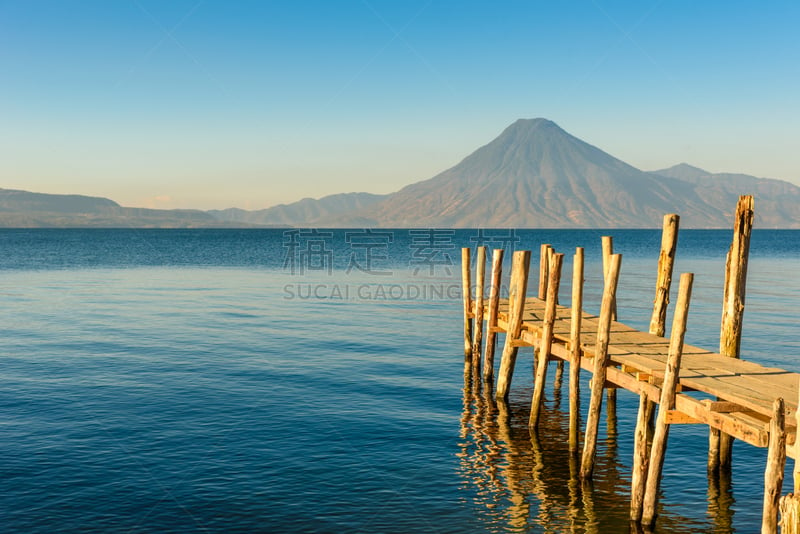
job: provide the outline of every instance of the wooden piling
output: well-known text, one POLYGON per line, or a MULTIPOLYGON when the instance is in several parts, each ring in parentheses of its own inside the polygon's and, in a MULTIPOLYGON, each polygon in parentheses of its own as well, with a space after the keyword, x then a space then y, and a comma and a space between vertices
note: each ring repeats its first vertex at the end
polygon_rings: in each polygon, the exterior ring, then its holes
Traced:
MULTIPOLYGON (((565 364, 564 360, 559 359, 556 363, 556 368, 553 385, 554 393, 560 394, 561 389, 563 381, 564 365, 565 364)), ((551 247, 549 251, 549 255, 551 259, 555 253, 555 249, 551 247)), ((558 288, 555 293, 555 304, 558 305, 559 304, 558 293, 558 288)), ((559 284, 560 282, 560 273, 559 275, 559 284)))
POLYGON ((470 290, 471 283, 470 260, 470 248, 464 247, 462 250, 462 289, 463 301, 464 323, 464 341, 465 363, 465 369, 471 364, 472 336, 471 303, 470 290))
POLYGON ((579 445, 580 393, 580 362, 582 354, 581 343, 582 304, 583 294, 584 272, 584 251, 583 247, 577 247, 573 260, 572 297, 570 332, 570 363, 569 386, 569 450, 573 453, 577 453, 579 445))
POLYGON ((783 398, 777 398, 773 405, 773 414, 770 424, 770 431, 767 461, 764 478, 765 488, 763 505, 761 534, 778 534, 778 509, 781 496, 786 458, 785 407, 783 398))
MULTIPOLYGON (((613 255, 613 236, 602 236, 601 241, 602 246, 603 268, 604 277, 607 276, 610 266, 611 258, 613 255)), ((611 303, 611 321, 617 321, 617 313, 616 292, 611 303)))
POLYGON ((480 369, 482 346, 484 303, 484 294, 486 251, 486 246, 481 246, 477 247, 476 262, 475 294, 474 309, 474 320, 472 340, 472 366, 478 375, 480 369))
MULTIPOLYGON (((608 431, 611 435, 616 433, 616 409, 617 391, 614 387, 606 389, 607 405, 607 421, 608 431)), ((613 254, 613 236, 602 236, 601 240, 603 261, 603 271, 605 277, 608 271, 610 259, 613 254)), ((611 305, 611 321, 617 321, 617 305, 615 296, 611 305)))
MULTIPOLYGON (((779 503, 780 515, 780 525, 782 534, 800 534, 800 458, 797 452, 800 447, 800 443, 797 436, 798 430, 796 430, 795 442, 792 446, 794 450, 793 479, 793 492, 781 498, 779 503)), ((795 420, 796 428, 800 430, 800 408, 795 413, 795 420)), ((800 386, 798 387, 798 392, 800 397, 800 386)), ((800 407, 800 398, 798 399, 798 404, 800 407)))
POLYGON ((504 253, 503 249, 493 249, 490 292, 486 325, 486 336, 483 373, 484 381, 487 385, 493 383, 494 379, 494 356, 496 344, 497 325, 499 302, 501 290, 502 265, 504 253))
POLYGON ((538 363, 535 367, 536 371, 529 423, 529 428, 535 430, 538 426, 545 383, 546 375, 553 337, 553 327, 555 322, 557 297, 560 284, 561 271, 563 260, 563 253, 554 253, 550 255, 548 271, 547 291, 542 333, 538 354, 538 363))
POLYGON ((643 502, 649 464, 648 429, 648 422, 651 418, 654 405, 648 398, 647 393, 641 393, 634 437, 634 448, 633 463, 631 475, 631 496, 630 517, 631 521, 640 521, 642 517, 643 502))
POLYGON ((610 257, 607 274, 604 278, 604 289, 598 325, 596 346, 594 357, 594 372, 592 380, 590 402, 585 434, 580 473, 581 479, 588 479, 592 477, 596 453, 597 437, 602 399, 606 378, 606 367, 608 363, 608 348, 612 318, 612 308, 615 298, 621 262, 621 255, 615 254, 610 257))
POLYGON ((509 312, 508 327, 498 375, 496 398, 501 399, 507 399, 517 355, 517 347, 515 343, 519 337, 522 323, 522 318, 526 295, 531 251, 516 251, 513 256, 511 278, 509 289, 509 312))
MULTIPOLYGON (((550 244, 541 244, 540 249, 539 278, 538 292, 537 296, 542 301, 546 300, 549 275, 549 271, 551 258, 555 251, 550 244)), ((535 377, 537 372, 536 367, 541 360, 538 356, 538 349, 534 347, 534 358, 533 373, 535 377)), ((561 368, 563 374, 563 362, 559 361, 558 364, 561 368)), ((553 385, 559 386, 559 382, 558 377, 553 385)))
POLYGON ((540 264, 539 275, 538 298, 542 300, 546 299, 549 276, 550 255, 552 248, 550 244, 542 244, 540 247, 540 264))
MULTIPOLYGON (((754 202, 752 196, 740 196, 735 213, 733 238, 726 260, 726 265, 720 343, 720 354, 731 357, 738 358, 740 353, 742 326, 745 304, 746 281, 750 239, 754 217, 754 202)), ((719 458, 718 465, 720 469, 730 469, 732 457, 732 438, 726 434, 720 432, 719 439, 719 458)))
MULTIPOLYGON (((678 236, 679 216, 675 214, 666 214, 663 220, 661 247, 658 264, 656 289, 649 329, 649 333, 660 337, 664 337, 667 312, 678 236)), ((637 420, 634 436, 634 450, 631 483, 631 501, 630 518, 634 521, 640 521, 642 514, 643 498, 649 460, 648 436, 652 434, 651 430, 655 408, 655 403, 649 399, 647 394, 643 392, 640 396, 637 420)))
POLYGON ((649 332, 660 337, 664 337, 667 312, 675 257, 677 245, 679 223, 680 217, 676 214, 668 214, 664 216, 662 232, 661 248, 658 263, 658 269, 654 304, 650 322, 649 332))
POLYGON ((645 486, 645 492, 643 500, 642 523, 646 525, 651 525, 655 522, 658 493, 669 431, 669 425, 667 421, 667 413, 674 408, 689 307, 692 289, 693 273, 684 273, 680 278, 679 294, 672 326, 668 356, 664 379, 661 390, 657 421, 651 451, 645 486))

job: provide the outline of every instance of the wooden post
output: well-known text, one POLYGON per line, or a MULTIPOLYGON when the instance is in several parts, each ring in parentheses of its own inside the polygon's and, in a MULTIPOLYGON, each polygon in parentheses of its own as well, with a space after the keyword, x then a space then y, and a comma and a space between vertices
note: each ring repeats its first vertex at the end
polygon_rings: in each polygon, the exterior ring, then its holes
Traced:
MULTIPOLYGON (((800 534, 800 460, 796 452, 800 446, 800 440, 796 439, 800 436, 800 408, 795 413, 795 419, 797 427, 794 446, 795 450, 795 455, 793 469, 793 493, 790 493, 780 499, 780 513, 781 517, 780 524, 782 534, 800 534)), ((800 405, 800 399, 798 399, 798 405, 800 405)), ((798 390, 800 393, 800 386, 798 390)))
POLYGON ((773 408, 773 414, 770 424, 770 429, 767 462, 764 481, 765 485, 761 530, 762 534, 778 534, 778 511, 779 501, 781 497, 786 455, 785 407, 783 398, 779 398, 774 401, 773 408))
POLYGON ((651 317, 649 330, 651 334, 663 337, 665 333, 665 328, 668 304, 678 237, 679 216, 675 214, 668 214, 664 216, 662 232, 661 249, 658 262, 658 270, 653 310, 651 317))
POLYGON ((536 371, 529 423, 529 428, 537 430, 539 420, 548 364, 547 360, 550 355, 553 337, 553 329, 556 313, 556 304, 560 281, 561 271, 563 260, 563 253, 552 253, 550 258, 548 271, 549 275, 542 332, 538 354, 538 363, 535 367, 536 371))
POLYGON ((481 359, 483 324, 484 300, 485 266, 486 260, 486 246, 480 246, 477 248, 476 261, 476 275, 475 284, 474 321, 472 347, 472 366, 475 371, 479 372, 481 359))
POLYGON ((631 475, 631 496, 630 519, 637 522, 641 520, 645 489, 649 464, 649 457, 650 451, 647 445, 648 422, 651 418, 654 403, 649 400, 646 394, 640 394, 640 400, 634 437, 634 448, 633 463, 631 475))
MULTIPOLYGON (((660 337, 664 337, 666 320, 677 242, 679 222, 679 216, 675 214, 666 214, 663 220, 661 247, 658 264, 656 291, 649 329, 649 333, 660 337)), ((644 492, 649 460, 648 436, 652 423, 652 415, 655 409, 654 402, 650 401, 646 393, 641 393, 634 437, 634 450, 631 483, 631 501, 630 518, 634 521, 641 521, 644 492)))
POLYGON ((681 360, 692 288, 693 273, 685 273, 681 275, 678 300, 673 321, 668 357, 658 410, 658 415, 647 474, 643 504, 642 523, 646 525, 651 525, 655 522, 658 493, 669 431, 669 425, 667 421, 667 412, 674 408, 676 393, 679 377, 681 360))
POLYGON ((577 453, 579 445, 578 441, 580 412, 580 362, 582 353, 581 346, 582 301, 583 295, 584 271, 584 251, 583 247, 577 247, 573 261, 572 298, 570 333, 570 349, 569 400, 570 404, 569 425, 569 450, 573 453, 577 453))
POLYGON ((603 392, 606 379, 606 368, 608 361, 608 346, 610 338, 610 332, 612 312, 612 306, 615 297, 621 262, 621 255, 615 254, 610 257, 608 273, 605 277, 604 289, 598 325, 596 346, 594 357, 594 373, 592 378, 590 404, 587 419, 580 473, 581 479, 588 479, 592 477, 596 453, 597 437, 603 392))
POLYGON ((517 354, 517 348, 514 342, 519 338, 526 295, 531 251, 516 251, 513 256, 510 287, 509 288, 509 319, 499 372, 496 395, 497 399, 507 399, 517 354))
MULTIPOLYGON (((537 296, 540 300, 545 301, 547 294, 547 288, 549 277, 549 268, 551 255, 555 252, 550 244, 540 244, 539 282, 537 296)), ((539 349, 534 348, 533 353, 533 373, 535 378, 537 371, 537 366, 540 361, 538 354, 539 349)))
POLYGON ((489 299, 487 323, 486 328, 487 333, 485 346, 483 376, 487 384, 494 382, 494 357, 496 342, 496 332, 501 285, 502 265, 504 253, 503 249, 493 249, 490 294, 489 299))
POLYGON ((470 250, 467 246, 462 249, 462 288, 463 300, 464 322, 464 340, 465 362, 465 368, 469 367, 471 360, 472 332, 471 309, 470 287, 471 285, 470 259, 470 250))
POLYGON ((720 462, 720 439, 721 433, 719 429, 711 428, 709 430, 709 446, 707 464, 707 470, 709 474, 713 474, 719 472, 720 462))
MULTIPOLYGON (((745 302, 747 267, 748 263, 750 238, 754 217, 754 202, 752 196, 740 196, 735 213, 733 239, 727 256, 723 302, 720 342, 720 354, 736 358, 739 358, 742 332, 742 324, 745 302)), ((719 437, 719 469, 729 469, 731 464, 733 438, 722 432, 719 437)))
MULTIPOLYGON (((613 236, 602 236, 601 240, 602 244, 603 268, 604 277, 607 276, 610 266, 611 258, 613 255, 613 236)), ((615 293, 611 305, 611 321, 617 321, 617 312, 616 295, 615 293)))
POLYGON ((550 255, 552 248, 549 244, 542 244, 540 247, 540 268, 539 277, 538 298, 541 300, 545 300, 547 295, 547 286, 549 278, 548 270, 550 263, 550 255))
MULTIPOLYGON (((616 434, 616 408, 617 390, 614 388, 609 388, 606 390, 607 402, 607 418, 608 432, 612 434, 616 434)), ((611 255, 613 255, 613 236, 602 236, 601 241, 602 245, 603 265, 604 276, 607 275, 611 255)), ((611 321, 617 321, 617 311, 616 294, 611 305, 611 321)))
MULTIPOLYGON (((554 392, 560 393, 563 381, 564 364, 564 360, 559 359, 556 363, 556 370, 554 378, 554 385, 553 383, 554 392)), ((549 264, 550 265, 552 261, 552 258, 555 253, 555 249, 551 247, 548 252, 549 264)), ((555 304, 558 305, 559 304, 558 295, 558 288, 555 293, 555 304)), ((560 282, 560 272, 559 274, 559 284, 560 282)), ((547 361, 545 359, 545 364, 547 361)), ((552 268, 551 266, 548 268, 552 268)))

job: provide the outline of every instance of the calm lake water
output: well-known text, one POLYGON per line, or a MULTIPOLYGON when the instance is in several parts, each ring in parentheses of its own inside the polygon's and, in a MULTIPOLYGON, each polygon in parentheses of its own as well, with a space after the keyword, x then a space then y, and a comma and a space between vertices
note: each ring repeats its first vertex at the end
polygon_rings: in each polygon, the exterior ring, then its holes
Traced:
MULTIPOLYGON (((0 490, 0 530, 21 532, 90 531, 433 532, 627 532, 632 437, 638 398, 624 391, 619 394, 617 433, 607 433, 603 423, 594 486, 582 491, 571 482, 566 440, 568 399, 549 386, 540 436, 532 439, 527 429, 532 356, 521 350, 508 411, 501 413, 478 392, 464 387, 459 247, 477 245, 533 250, 534 272, 541 242, 566 253, 564 272, 570 272, 574 247, 586 247, 586 309, 597 312, 601 292, 600 237, 609 232, 623 258, 618 301, 620 321, 646 330, 654 291, 660 231, 486 231, 82 230, 0 230, 0 490)), ((765 451, 737 442, 731 483, 709 488, 705 470, 707 433, 703 426, 681 425, 672 427, 662 486, 659 532, 753 532, 760 524, 765 451)), ((742 357, 800 372, 800 231, 755 231, 752 240, 742 357)), ((696 272, 687 343, 717 348, 725 256, 732 232, 683 230, 680 234, 676 272, 696 272)), ((562 285, 562 300, 569 300, 569 275, 562 285)))

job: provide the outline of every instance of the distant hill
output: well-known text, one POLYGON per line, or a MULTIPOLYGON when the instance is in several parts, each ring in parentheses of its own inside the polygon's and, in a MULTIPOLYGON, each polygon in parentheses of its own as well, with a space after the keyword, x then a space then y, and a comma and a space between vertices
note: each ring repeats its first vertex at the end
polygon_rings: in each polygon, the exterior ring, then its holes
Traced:
POLYGON ((35 227, 167 227, 179 228, 226 226, 226 223, 219 221, 210 214, 199 210, 163 210, 123 207, 109 199, 98 197, 36 193, 18 190, 0 189, 0 227, 28 228, 35 227))
POLYGON ((760 178, 744 174, 726 173, 712 173, 683 163, 666 169, 653 171, 653 174, 681 179, 694 185, 699 196, 718 205, 735 205, 740 194, 753 194, 755 198, 755 228, 800 228, 800 188, 788 182, 776 179, 760 178))
POLYGON ((265 209, 250 211, 234 208, 223 210, 214 210, 207 212, 222 221, 236 223, 245 223, 261 225, 286 225, 313 226, 324 221, 332 221, 343 214, 350 214, 366 208, 384 199, 386 195, 381 195, 366 193, 343 193, 324 197, 317 200, 308 198, 289 204, 282 204, 265 209))

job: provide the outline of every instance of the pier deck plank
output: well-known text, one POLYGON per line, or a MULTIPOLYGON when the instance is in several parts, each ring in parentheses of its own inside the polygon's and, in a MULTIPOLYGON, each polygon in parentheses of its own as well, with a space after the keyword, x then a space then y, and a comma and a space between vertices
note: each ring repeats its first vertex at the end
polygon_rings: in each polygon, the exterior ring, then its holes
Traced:
MULTIPOLYGON (((688 416, 687 420, 695 420, 727 432, 756 446, 766 447, 769 424, 775 399, 782 396, 786 409, 787 443, 794 444, 796 432, 795 418, 800 380, 800 374, 718 354, 702 348, 685 344, 679 378, 679 392, 675 410, 688 416)), ((607 377, 609 385, 637 393, 646 392, 652 400, 658 402, 668 354, 669 340, 637 330, 619 322, 613 322, 608 352, 614 369, 607 377)), ((544 302, 537 298, 527 297, 524 310, 519 346, 538 346, 544 314, 544 302)), ((551 352, 553 358, 569 361, 570 308, 558 305, 551 352)), ((581 327, 582 368, 591 371, 597 333, 598 316, 584 312, 581 327)), ((497 330, 505 332, 507 323, 507 301, 500 301, 497 330)), ((788 457, 797 458, 795 447, 787 447, 788 457)))

